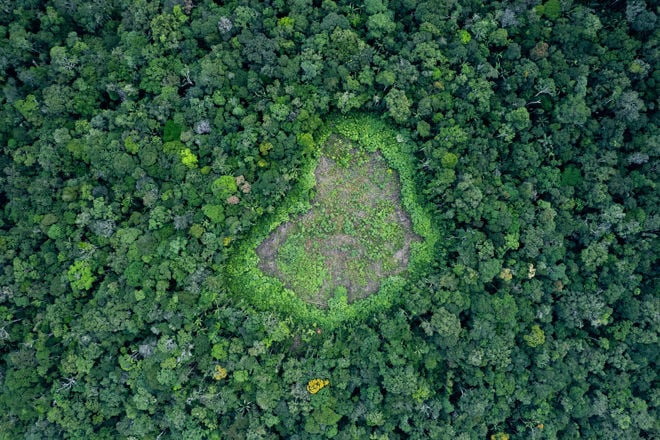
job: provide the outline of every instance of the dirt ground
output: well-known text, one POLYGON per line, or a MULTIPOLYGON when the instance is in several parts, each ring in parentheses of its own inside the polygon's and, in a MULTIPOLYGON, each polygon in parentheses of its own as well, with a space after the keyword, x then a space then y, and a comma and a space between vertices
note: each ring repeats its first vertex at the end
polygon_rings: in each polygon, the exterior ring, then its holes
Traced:
MULTIPOLYGON (((305 247, 320 252, 324 259, 329 278, 325 279, 319 292, 296 292, 303 300, 325 309, 337 286, 344 286, 347 290, 349 303, 377 292, 383 279, 389 276, 403 273, 407 267, 412 242, 421 240, 413 233, 411 219, 401 206, 399 176, 387 167, 385 159, 378 153, 366 155, 350 150, 353 157, 345 167, 326 156, 322 156, 315 171, 316 183, 316 193, 311 203, 313 208, 306 213, 281 225, 257 247, 256 252, 260 259, 259 267, 265 274, 279 278, 288 284, 277 264, 278 250, 291 233, 300 233, 300 224, 317 224, 332 208, 334 203, 341 203, 342 207, 355 206, 350 212, 351 217, 364 219, 369 208, 373 209, 378 204, 389 203, 395 213, 386 219, 387 222, 396 222, 403 228, 403 245, 399 247, 392 243, 378 243, 390 256, 387 264, 382 259, 364 260, 368 250, 363 238, 341 233, 331 234, 307 240, 305 247), (356 276, 358 265, 360 276, 356 276)), ((331 153, 336 142, 343 143, 348 142, 333 135, 328 142, 331 153)), ((343 221, 341 217, 332 217, 333 221, 343 221)))

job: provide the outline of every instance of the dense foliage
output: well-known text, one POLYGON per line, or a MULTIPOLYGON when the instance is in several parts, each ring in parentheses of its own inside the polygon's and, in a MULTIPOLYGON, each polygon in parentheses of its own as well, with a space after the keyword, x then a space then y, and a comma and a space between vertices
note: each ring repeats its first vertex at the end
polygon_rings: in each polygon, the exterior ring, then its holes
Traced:
POLYGON ((518 0, 494 2, 467 0, 266 1, 148 0, 0 1, 0 331, 0 438, 198 439, 335 438, 339 439, 456 438, 659 438, 657 377, 659 309, 658 285, 658 193, 660 46, 657 5, 643 1, 518 0), (415 146, 414 186, 440 237, 430 263, 406 286, 405 301, 333 327, 315 326, 276 310, 254 309, 235 295, 225 274, 229 262, 257 225, 287 202, 334 115, 359 113, 380 117, 415 146))

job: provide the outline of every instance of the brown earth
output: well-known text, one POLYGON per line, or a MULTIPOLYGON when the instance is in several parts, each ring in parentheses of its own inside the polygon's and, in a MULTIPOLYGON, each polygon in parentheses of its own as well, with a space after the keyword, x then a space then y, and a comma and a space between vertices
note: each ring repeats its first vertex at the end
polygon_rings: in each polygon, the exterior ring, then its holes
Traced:
MULTIPOLYGON (((316 241, 308 240, 304 248, 315 248, 325 258, 325 267, 332 278, 325 280, 319 292, 296 292, 303 300, 322 308, 327 308, 327 303, 338 286, 343 286, 347 289, 349 303, 376 293, 380 287, 381 280, 389 276, 403 273, 407 267, 412 242, 421 240, 413 233, 411 219, 401 206, 399 177, 394 171, 388 170, 387 163, 380 153, 362 154, 351 148, 352 159, 346 166, 342 166, 327 156, 322 156, 315 171, 316 183, 316 193, 311 201, 312 209, 297 218, 282 224, 266 239, 257 247, 256 252, 260 259, 259 267, 265 274, 284 280, 283 274, 277 269, 277 251, 298 224, 312 224, 325 214, 325 209, 332 204, 332 200, 354 201, 356 206, 374 207, 379 203, 391 203, 394 209, 394 216, 387 219, 398 223, 403 227, 404 235, 403 247, 393 250, 394 244, 383 244, 394 262, 394 266, 386 270, 382 261, 368 261, 363 280, 352 277, 350 267, 366 255, 366 248, 357 238, 346 234, 332 234, 316 241), (382 178, 390 174, 392 178, 382 178)), ((346 145, 348 141, 337 136, 332 136, 327 143, 326 153, 332 153, 337 143, 346 145)), ((350 216, 364 219, 366 212, 357 208, 350 216)))

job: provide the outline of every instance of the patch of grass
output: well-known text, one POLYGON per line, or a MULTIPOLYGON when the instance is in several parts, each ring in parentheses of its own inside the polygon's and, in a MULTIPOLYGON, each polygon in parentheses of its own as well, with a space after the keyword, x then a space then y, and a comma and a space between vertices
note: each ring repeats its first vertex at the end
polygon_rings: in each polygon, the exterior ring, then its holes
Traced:
POLYGON ((383 278, 404 272, 409 258, 411 243, 419 239, 413 234, 411 221, 400 205, 400 186, 397 173, 390 168, 380 153, 366 153, 344 136, 331 135, 325 143, 315 172, 316 192, 308 212, 281 225, 273 233, 277 240, 265 240, 256 250, 261 259, 260 268, 267 274, 278 278, 301 298, 309 303, 325 308, 339 287, 345 289, 349 303, 377 292, 383 278))
POLYGON ((276 261, 277 269, 277 274, 289 284, 296 292, 311 292, 320 290, 328 278, 328 272, 325 266, 325 262, 321 255, 310 252, 305 245, 305 237, 300 233, 289 236, 277 251, 277 257, 276 261))

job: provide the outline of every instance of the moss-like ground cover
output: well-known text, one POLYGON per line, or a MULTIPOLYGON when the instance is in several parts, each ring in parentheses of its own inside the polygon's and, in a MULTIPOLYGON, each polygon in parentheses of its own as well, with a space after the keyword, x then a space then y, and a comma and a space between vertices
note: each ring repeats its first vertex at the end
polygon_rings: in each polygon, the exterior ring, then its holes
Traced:
POLYGON ((328 324, 361 316, 405 299, 406 280, 413 279, 429 261, 438 238, 431 225, 430 216, 419 204, 414 177, 413 159, 407 139, 375 118, 361 116, 331 121, 317 141, 317 154, 305 165, 300 182, 274 214, 255 227, 251 237, 239 244, 225 272, 235 297, 258 309, 272 309, 321 324, 328 324))

